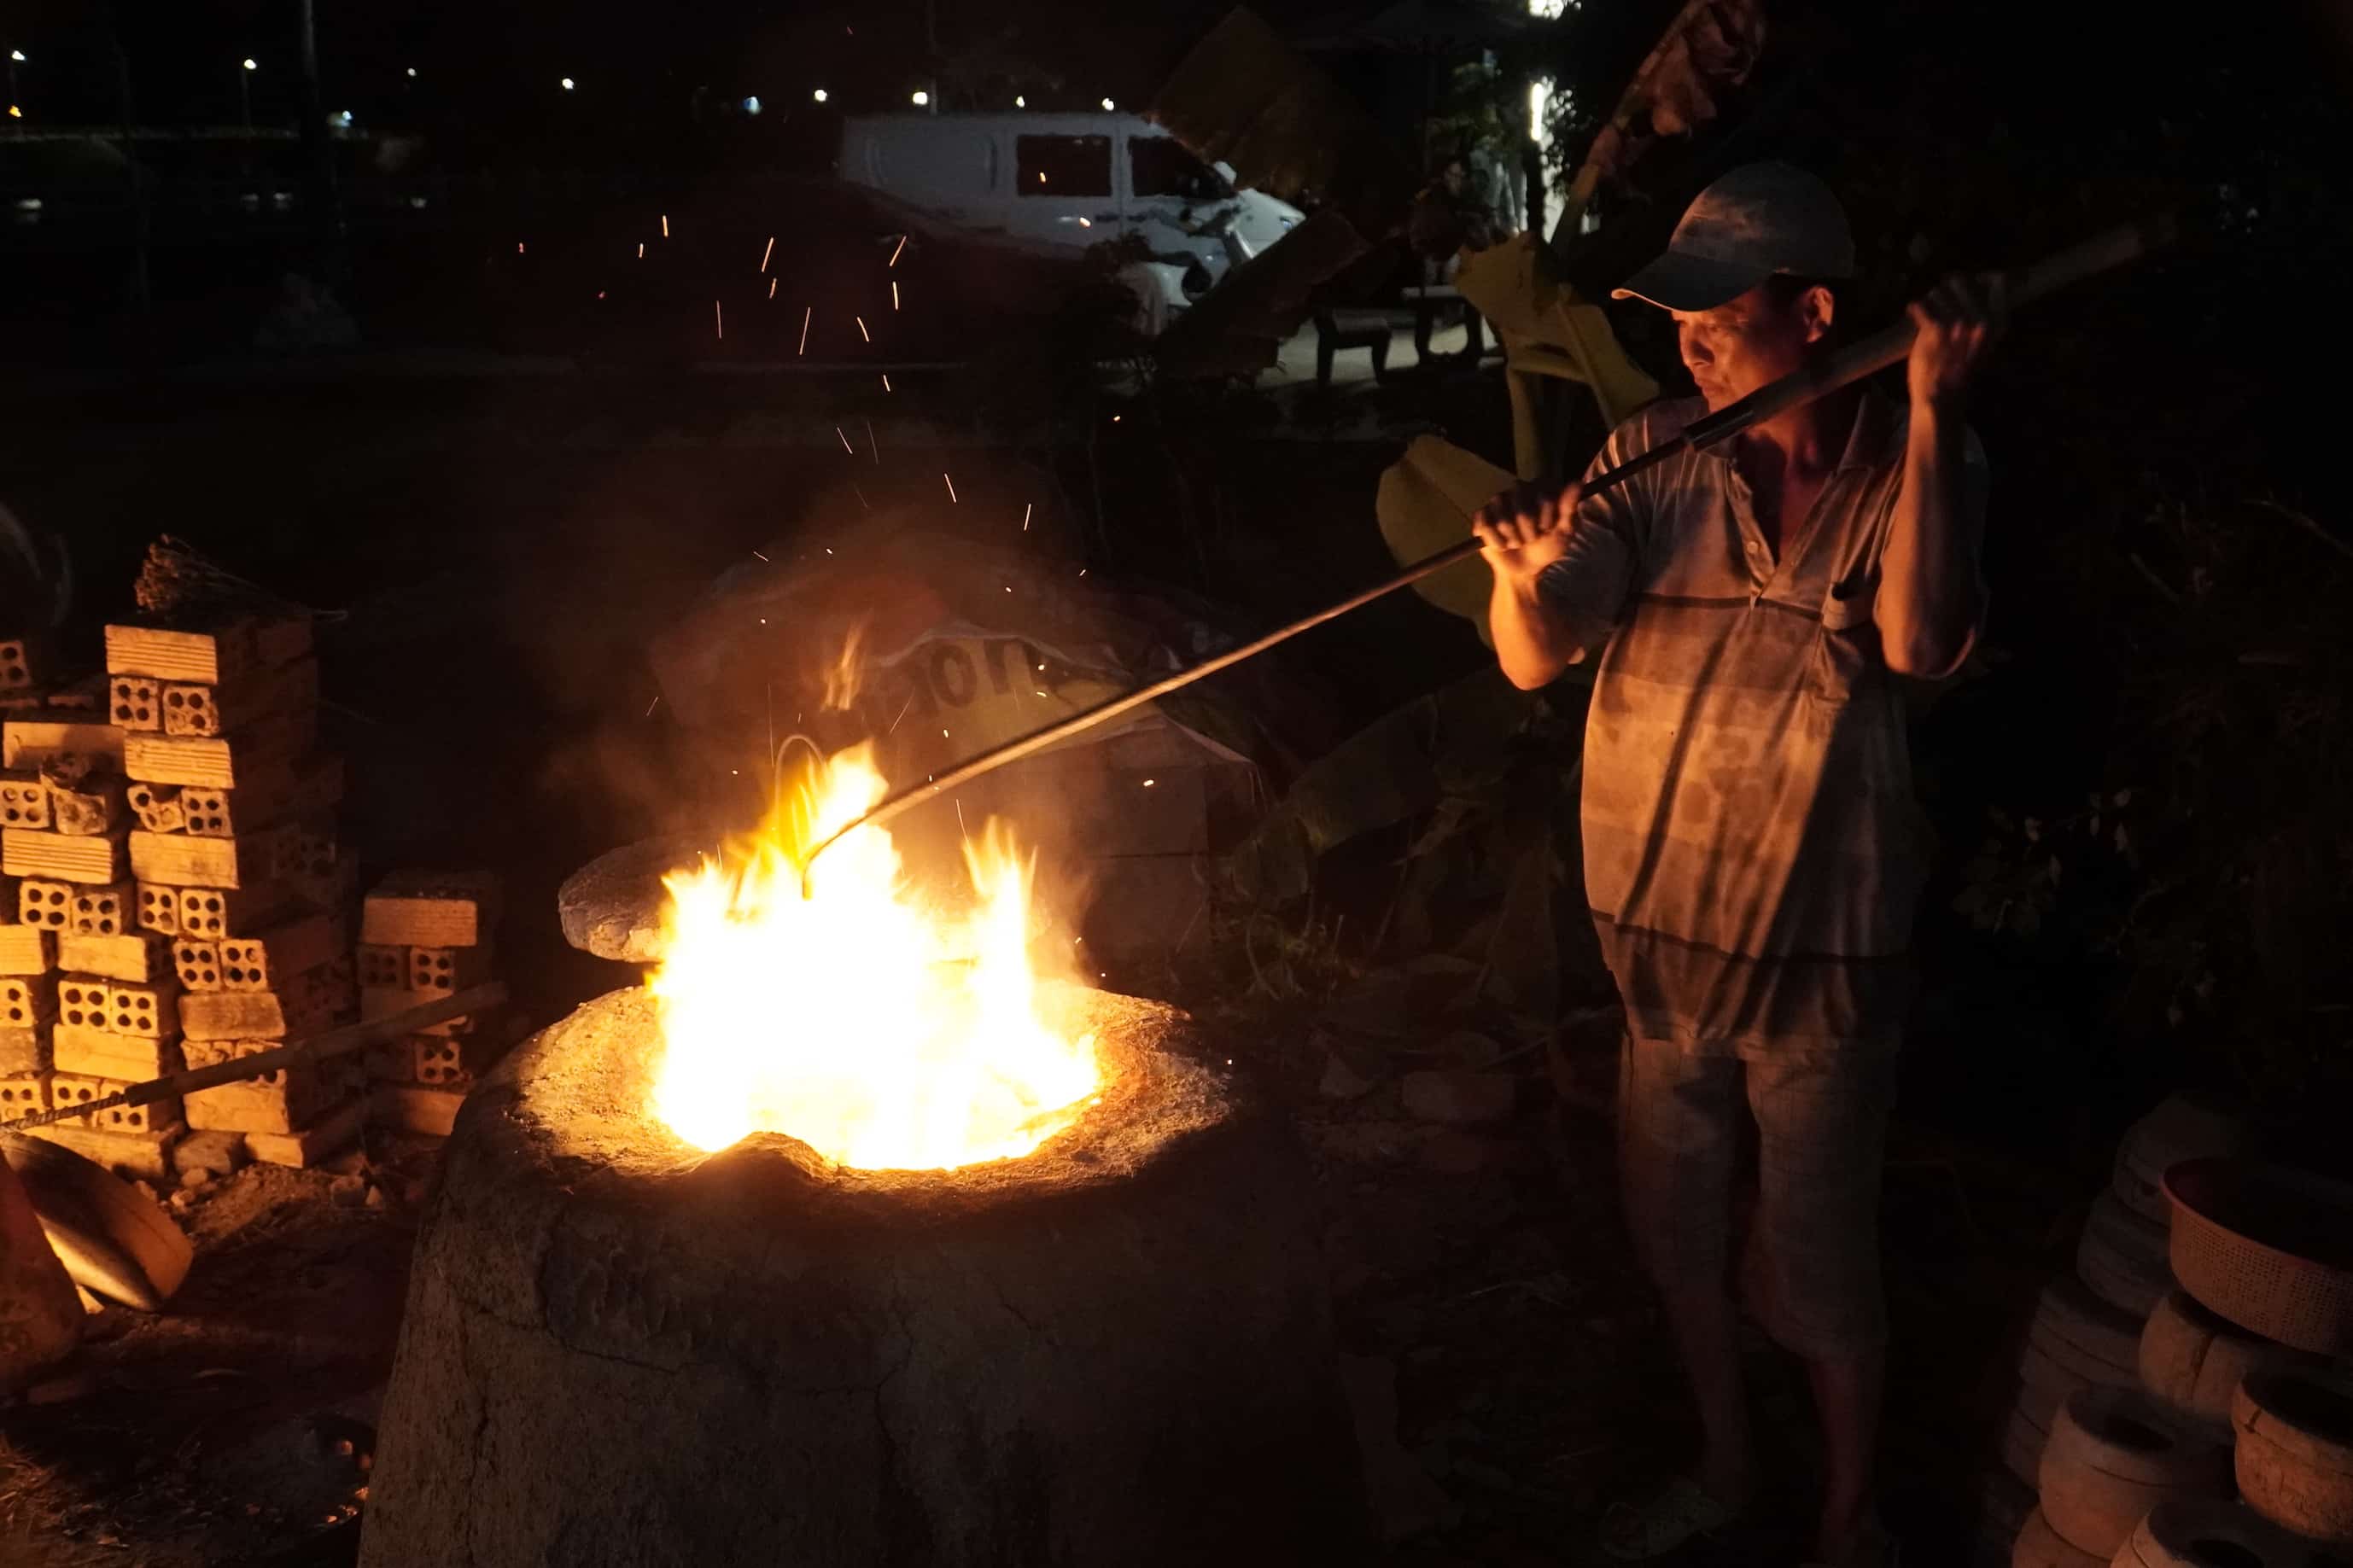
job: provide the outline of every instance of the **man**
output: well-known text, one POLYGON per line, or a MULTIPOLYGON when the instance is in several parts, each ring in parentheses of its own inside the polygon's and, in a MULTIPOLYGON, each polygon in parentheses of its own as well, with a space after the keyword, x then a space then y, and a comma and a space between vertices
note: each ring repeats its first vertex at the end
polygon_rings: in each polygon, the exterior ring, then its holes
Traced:
MULTIPOLYGON (((1473 521, 1494 576, 1490 625, 1503 670, 1528 689, 1599 650, 1584 751, 1582 821, 1588 902, 1630 1019, 1621 1073, 1621 1161, 1630 1224, 1664 1302, 1705 1436, 1696 1470, 1609 1521, 1602 1543, 1615 1557, 1646 1559, 1739 1518, 1757 1487, 1726 1277, 1733 1157, 1744 1099, 1758 1143, 1758 1193, 1743 1284, 1767 1331, 1807 1363, 1825 1440, 1826 1486, 1815 1528, 1816 1556, 1840 1568, 1892 1560, 1868 1494, 1885 1352, 1876 1217, 1883 1137, 1907 981, 1905 956, 1926 859, 1896 676, 1936 679, 1957 669, 1975 641, 1984 601, 1978 564, 1986 489, 1984 460, 1964 422, 1965 395, 2002 321, 2000 282, 1952 279, 1911 309, 1918 331, 1907 365, 1908 407, 1860 386, 1786 413, 1706 453, 1685 453, 1596 496, 1522 489, 1495 498, 1473 521)), ((1838 279, 1852 276, 1855 252, 1841 206, 1820 181, 1789 165, 1767 162, 1730 172, 1693 202, 1664 254, 1616 291, 1669 310, 1700 396, 1656 405, 1614 431, 1592 471, 1617 465, 1805 363, 1834 332, 1838 279)))

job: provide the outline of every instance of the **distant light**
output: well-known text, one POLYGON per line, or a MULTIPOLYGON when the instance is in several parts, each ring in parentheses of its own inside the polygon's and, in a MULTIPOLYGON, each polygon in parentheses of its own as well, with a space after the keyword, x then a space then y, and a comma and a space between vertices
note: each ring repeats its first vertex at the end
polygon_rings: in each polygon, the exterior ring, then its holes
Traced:
POLYGON ((19 49, 11 48, 9 58, 12 61, 17 63, 27 63, 27 57, 19 49))
POLYGON ((561 79, 560 85, 563 89, 568 91, 573 90, 575 85, 575 79, 567 76, 561 79))
POLYGON ((819 103, 827 102, 828 99, 828 91, 822 88, 817 88, 813 93, 813 100, 819 103))
POLYGON ((417 77, 418 73, 416 68, 411 67, 406 68, 406 75, 408 79, 414 79, 417 77))
POLYGON ((1021 95, 1017 95, 1015 101, 1015 106, 1018 109, 1026 108, 1026 97, 1021 95))
POLYGON ((762 112, 761 100, 755 95, 746 96, 743 102, 743 108, 747 114, 756 116, 762 112))
POLYGON ((259 69, 256 60, 247 56, 242 61, 242 68, 248 72, 259 69))
POLYGON ((929 102, 929 96, 927 91, 919 89, 911 94, 911 102, 916 106, 926 106, 929 102))
POLYGON ((1107 112, 1113 111, 1116 107, 1113 99, 1106 97, 1101 100, 1103 110, 1107 112))
POLYGON ((354 117, 353 111, 346 110, 339 112, 335 119, 340 127, 348 128, 352 126, 354 117))
POLYGON ((8 108, 7 112, 8 117, 12 119, 23 119, 21 108, 12 103, 8 108))

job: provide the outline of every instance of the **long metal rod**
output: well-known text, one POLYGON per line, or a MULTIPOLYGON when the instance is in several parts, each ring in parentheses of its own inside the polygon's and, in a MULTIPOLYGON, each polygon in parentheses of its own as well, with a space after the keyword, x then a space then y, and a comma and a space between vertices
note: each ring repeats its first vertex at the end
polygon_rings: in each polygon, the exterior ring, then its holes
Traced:
POLYGON ((421 1030, 438 1023, 501 1005, 508 997, 504 983, 492 981, 394 1014, 334 1029, 295 1043, 145 1081, 97 1099, 0 1123, 0 1131, 20 1131, 87 1116, 106 1109, 146 1104, 268 1074, 281 1068, 316 1061, 421 1030))
MULTIPOLYGON (((1336 603, 1182 670, 984 752, 919 784, 904 786, 815 845, 802 864, 806 893, 808 868, 825 850, 859 826, 884 825, 918 804, 1262 653, 1277 645, 1476 554, 1482 546, 1474 536, 1406 567, 1396 574, 1336 603)), ((1909 352, 1915 330, 1908 316, 1696 421, 1674 438, 1584 481, 1584 495, 1598 493, 1682 452, 1711 447, 1761 422, 1827 395, 1903 360, 1909 352)), ((2010 307, 2030 304, 2065 285, 2136 259, 2178 237, 2175 216, 2168 215, 2108 230, 2004 278, 2004 293, 2010 307)))

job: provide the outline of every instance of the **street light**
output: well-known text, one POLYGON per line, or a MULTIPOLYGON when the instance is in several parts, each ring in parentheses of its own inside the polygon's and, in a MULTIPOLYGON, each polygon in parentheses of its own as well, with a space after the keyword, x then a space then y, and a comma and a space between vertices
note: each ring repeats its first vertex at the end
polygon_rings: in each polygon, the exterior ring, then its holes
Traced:
POLYGON ((822 88, 817 88, 813 93, 813 101, 822 103, 828 101, 828 90, 822 88))
POLYGON ((1016 109, 1026 109, 1026 97, 1022 95, 1018 95, 1014 100, 1016 109))
POLYGON ((1113 111, 1115 108, 1114 100, 1105 96, 1101 101, 1103 110, 1107 112, 1113 111))
POLYGON ((560 85, 563 90, 570 91, 575 89, 575 85, 574 78, 567 76, 561 79, 560 85))
POLYGON ((249 97, 249 78, 259 68, 256 60, 249 56, 241 60, 241 68, 237 75, 240 102, 241 121, 244 130, 249 133, 252 129, 249 97))
POLYGON ((412 67, 406 69, 406 77, 413 80, 417 77, 418 73, 416 68, 412 67))
POLYGON ((919 89, 913 92, 911 96, 911 100, 913 105, 920 107, 929 105, 929 93, 924 90, 919 89))

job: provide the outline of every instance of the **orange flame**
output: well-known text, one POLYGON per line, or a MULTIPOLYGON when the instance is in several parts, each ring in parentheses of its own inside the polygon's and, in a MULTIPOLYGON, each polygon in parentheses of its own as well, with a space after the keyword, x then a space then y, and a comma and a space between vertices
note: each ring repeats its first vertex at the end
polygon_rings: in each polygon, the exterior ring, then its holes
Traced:
POLYGON ((763 833, 724 857, 669 879, 668 949, 650 983, 665 1033, 653 1108, 681 1138, 708 1151, 725 1147, 755 1130, 788 1133, 839 1164, 873 1169, 941 1169, 1027 1154, 1081 1114, 1101 1088, 1092 1037, 1067 1041, 1039 1021, 1029 949, 1031 864, 995 822, 965 851, 976 901, 967 914, 921 907, 903 882, 897 847, 882 828, 857 828, 816 860, 804 899, 797 854, 882 798, 887 785, 864 744, 836 755, 781 798, 763 833))

